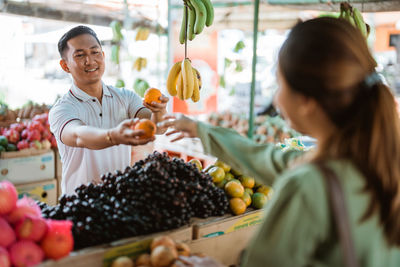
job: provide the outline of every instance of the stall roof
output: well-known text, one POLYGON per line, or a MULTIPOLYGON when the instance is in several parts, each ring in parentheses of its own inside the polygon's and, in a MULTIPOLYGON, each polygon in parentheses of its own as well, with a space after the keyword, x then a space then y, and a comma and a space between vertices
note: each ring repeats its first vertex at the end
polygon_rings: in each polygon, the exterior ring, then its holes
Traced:
MULTIPOLYGON (((263 0, 267 2, 272 5, 278 5, 285 6, 297 9, 319 10, 332 11, 338 11, 339 9, 340 2, 344 2, 344 0, 263 0)), ((371 12, 394 11, 400 11, 400 0, 384 0, 380 1, 374 0, 353 0, 348 2, 352 5, 356 7, 364 12, 371 12)))

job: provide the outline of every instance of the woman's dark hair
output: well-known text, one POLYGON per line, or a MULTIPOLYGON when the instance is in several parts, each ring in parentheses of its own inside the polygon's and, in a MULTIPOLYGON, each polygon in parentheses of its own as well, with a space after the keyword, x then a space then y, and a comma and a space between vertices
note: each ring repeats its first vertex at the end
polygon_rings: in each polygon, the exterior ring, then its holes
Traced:
POLYGON ((60 54, 61 57, 63 57, 65 51, 68 47, 67 46, 67 42, 71 39, 77 36, 84 34, 89 34, 93 36, 101 47, 101 44, 98 38, 96 33, 90 28, 86 26, 81 25, 76 27, 75 27, 70 30, 63 35, 60 39, 58 43, 58 50, 60 54))
POLYGON ((368 208, 361 220, 364 221, 377 212, 384 230, 386 239, 390 245, 400 245, 400 124, 395 100, 388 87, 378 80, 370 77, 377 77, 375 71, 376 63, 369 50, 365 39, 359 30, 345 20, 325 17, 311 20, 295 25, 280 51, 279 58, 279 70, 291 89, 306 96, 316 99, 336 128, 336 132, 331 135, 329 140, 319 145, 318 152, 314 160, 329 159, 350 159, 361 172, 366 182, 365 191, 369 193, 371 198, 368 208))

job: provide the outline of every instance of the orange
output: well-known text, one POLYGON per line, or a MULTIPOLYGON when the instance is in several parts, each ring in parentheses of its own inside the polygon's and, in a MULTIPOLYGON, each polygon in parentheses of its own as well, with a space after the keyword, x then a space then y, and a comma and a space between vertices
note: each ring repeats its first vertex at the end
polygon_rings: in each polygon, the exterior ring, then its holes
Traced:
POLYGON ((150 138, 154 136, 156 132, 156 126, 151 120, 147 119, 141 119, 135 126, 134 130, 143 130, 144 132, 145 133, 138 138, 142 139, 145 139, 150 138))
POLYGON ((219 167, 212 167, 208 172, 209 175, 213 178, 213 182, 215 183, 219 183, 220 182, 224 179, 225 175, 225 173, 223 169, 219 167))
POLYGON ((159 99, 162 95, 160 91, 158 89, 154 88, 150 88, 146 90, 144 96, 144 100, 147 104, 151 104, 153 102, 161 103, 161 100, 159 99))
POLYGON ((244 192, 244 193, 241 198, 245 203, 247 208, 249 205, 250 207, 250 205, 252 201, 250 194, 248 192, 244 192))
POLYGON ((242 185, 241 184, 234 181, 229 181, 225 186, 225 191, 229 197, 238 198, 242 197, 243 193, 244 193, 244 189, 242 185))
POLYGON ((246 210, 246 205, 244 201, 242 199, 238 198, 232 198, 231 200, 230 198, 229 204, 230 208, 233 213, 233 214, 238 215, 243 214, 246 210))
POLYGON ((245 188, 245 192, 247 192, 251 197, 253 194, 253 189, 249 188, 245 188))
POLYGON ((239 179, 244 187, 247 188, 253 188, 255 183, 255 181, 253 177, 245 176, 240 176, 239 179))
POLYGON ((269 198, 267 199, 270 199, 272 195, 273 191, 274 190, 270 187, 265 185, 261 185, 257 190, 256 192, 262 193, 263 194, 269 198))
POLYGON ((256 193, 254 193, 252 197, 252 203, 254 208, 259 209, 263 208, 268 199, 266 198, 268 197, 263 194, 258 192, 256 193))

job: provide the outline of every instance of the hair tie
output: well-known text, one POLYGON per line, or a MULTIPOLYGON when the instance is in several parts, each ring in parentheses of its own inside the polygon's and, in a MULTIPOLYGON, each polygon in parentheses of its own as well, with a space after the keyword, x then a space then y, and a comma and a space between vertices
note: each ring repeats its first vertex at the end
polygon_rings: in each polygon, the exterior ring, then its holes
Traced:
POLYGON ((363 81, 366 86, 370 89, 371 88, 377 84, 382 83, 382 80, 380 76, 376 71, 372 72, 372 73, 365 77, 364 81, 363 81))

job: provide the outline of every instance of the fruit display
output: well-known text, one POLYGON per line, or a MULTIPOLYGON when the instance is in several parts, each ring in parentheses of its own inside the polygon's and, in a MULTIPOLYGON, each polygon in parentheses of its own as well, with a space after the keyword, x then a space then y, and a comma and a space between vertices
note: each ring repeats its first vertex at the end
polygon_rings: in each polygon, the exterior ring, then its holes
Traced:
POLYGON ((14 122, 18 119, 16 118, 23 119, 32 119, 35 115, 45 113, 49 111, 49 107, 47 105, 34 103, 30 100, 29 102, 20 108, 13 110, 8 107, 9 106, 3 103, 0 103, 0 122, 14 122))
POLYGON ((366 24, 360 11, 356 8, 352 6, 348 3, 343 1, 340 5, 340 13, 339 18, 344 19, 351 23, 354 26, 359 29, 365 38, 367 38, 370 32, 370 25, 366 24))
POLYGON ((198 70, 191 66, 191 62, 187 57, 183 60, 175 63, 170 70, 167 79, 167 90, 171 96, 177 96, 179 99, 184 100, 191 98, 194 103, 200 100, 200 91, 202 83, 200 74, 198 70))
POLYGON ((147 60, 146 58, 138 57, 134 62, 133 66, 132 67, 133 69, 138 71, 139 72, 143 69, 147 67, 147 60))
POLYGON ((7 127, 0 127, 0 152, 5 151, 14 151, 21 150, 29 148, 42 149, 56 148, 57 144, 54 135, 50 131, 50 126, 48 120, 48 113, 44 113, 39 115, 35 115, 31 121, 27 122, 14 123, 7 127))
POLYGON ((73 224, 69 221, 63 221, 47 220, 42 217, 40 208, 33 199, 27 197, 17 200, 17 192, 13 184, 7 181, 2 181, 0 185, 0 266, 14 266, 18 267, 23 266, 31 266, 39 264, 45 259, 59 259, 68 255, 73 248, 73 239, 71 229, 73 224))
POLYGON ((244 213, 248 207, 252 207, 256 209, 262 208, 267 201, 271 198, 273 191, 272 187, 256 183, 254 178, 246 175, 244 175, 233 169, 227 164, 219 160, 217 160, 214 164, 207 167, 206 171, 213 179, 214 184, 219 188, 223 189, 229 198, 229 205, 231 212, 235 215, 239 215, 244 213))
POLYGON ((106 174, 101 177, 102 183, 96 185, 92 183, 78 187, 73 195, 61 195, 58 206, 48 206, 42 202, 41 206, 44 217, 59 220, 73 220, 73 233, 76 249, 105 243, 126 237, 141 235, 173 229, 186 225, 192 217, 205 218, 211 216, 220 216, 226 214, 228 207, 228 201, 224 191, 214 186, 211 178, 208 174, 200 172, 194 164, 185 163, 182 159, 171 158, 165 153, 154 152, 145 159, 135 163, 132 167, 128 166, 125 170, 106 174))
POLYGON ((146 27, 140 27, 137 29, 136 38, 135 36, 135 41, 144 41, 148 39, 150 33, 150 29, 146 27))
POLYGON ((200 34, 203 30, 206 25, 208 27, 212 25, 214 18, 214 9, 212 4, 210 0, 183 0, 184 4, 183 11, 183 17, 180 31, 179 40, 181 44, 184 44, 187 39, 191 41, 195 38, 196 35, 200 34))
MULTIPOLYGON (((291 138, 300 136, 300 134, 294 130, 288 127, 285 121, 279 116, 271 117, 267 115, 257 116, 254 123, 254 141, 258 143, 284 143, 286 138, 291 138)), ((224 127, 227 128, 232 128, 242 135, 246 137, 249 127, 248 119, 244 115, 240 115, 229 112, 224 112, 222 113, 214 113, 208 116, 207 120, 211 125, 224 127)))
POLYGON ((159 236, 152 240, 148 253, 144 253, 140 255, 135 259, 130 258, 127 256, 121 256, 117 258, 112 262, 111 267, 131 267, 135 266, 152 267, 167 267, 206 266, 213 267, 221 266, 218 263, 202 254, 196 253, 192 255, 190 248, 187 244, 180 242, 176 242, 168 236, 159 236), (194 265, 194 263, 199 264, 201 265, 194 265))

